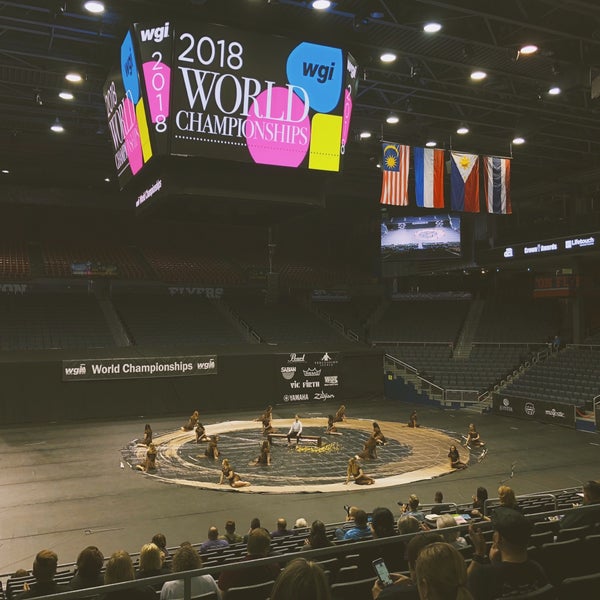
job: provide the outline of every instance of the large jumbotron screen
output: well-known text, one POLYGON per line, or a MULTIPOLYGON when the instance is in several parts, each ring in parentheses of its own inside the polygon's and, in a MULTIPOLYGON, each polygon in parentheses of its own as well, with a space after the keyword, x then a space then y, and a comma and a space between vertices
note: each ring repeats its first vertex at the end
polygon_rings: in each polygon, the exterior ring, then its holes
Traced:
POLYGON ((340 171, 347 141, 358 72, 357 66, 351 55, 339 48, 227 28, 223 26, 198 23, 167 23, 134 24, 121 45, 119 66, 109 75, 103 90, 119 181, 122 189, 154 157, 164 155, 206 158, 332 172, 340 171))
POLYGON ((459 215, 446 212, 436 212, 414 216, 395 216, 387 215, 382 218, 381 227, 381 253, 383 261, 392 261, 407 258, 455 258, 461 256, 461 219, 459 215))

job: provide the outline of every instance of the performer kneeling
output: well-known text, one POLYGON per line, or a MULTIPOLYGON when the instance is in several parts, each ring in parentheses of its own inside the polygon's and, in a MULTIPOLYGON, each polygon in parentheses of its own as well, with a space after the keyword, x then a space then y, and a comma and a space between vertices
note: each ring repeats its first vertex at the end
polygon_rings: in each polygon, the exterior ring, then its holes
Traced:
POLYGON ((387 441, 381 430, 380 426, 377 422, 373 422, 373 431, 372 435, 376 441, 378 445, 383 445, 387 443, 387 441))
POLYGON ((222 471, 220 477, 219 484, 223 484, 226 480, 231 487, 238 488, 249 486, 252 483, 241 480, 241 478, 238 474, 234 472, 233 468, 227 459, 224 459, 222 463, 222 471))
POLYGON ((460 460, 460 456, 458 451, 455 445, 451 445, 449 451, 448 455, 450 462, 451 468, 456 469, 462 469, 467 468, 467 464, 466 464, 460 460))
POLYGON ((182 427, 181 429, 185 431, 190 431, 194 430, 194 429, 197 424, 199 420, 199 414, 197 410, 189 417, 189 419, 188 424, 182 427))
POLYGON ((155 446, 153 443, 149 443, 147 451, 145 461, 141 464, 136 466, 136 470, 140 470, 145 472, 156 471, 156 463, 157 451, 155 446))
POLYGON ((149 446, 152 442, 153 436, 153 432, 151 427, 150 424, 145 424, 143 444, 147 446, 149 446))
POLYGON ((254 459, 250 464, 250 466, 263 465, 271 466, 271 459, 270 444, 268 440, 264 440, 261 445, 260 453, 259 456, 254 459))
POLYGON ((297 447, 302 431, 302 424, 299 419, 299 415, 295 415, 295 421, 293 422, 287 435, 288 445, 291 445, 291 439, 294 438, 296 439, 296 445, 297 447))
POLYGON ((341 435, 338 431, 336 426, 335 425, 334 415, 330 415, 329 414, 328 419, 327 427, 325 432, 326 434, 330 434, 341 435))
POLYGON ((205 442, 209 440, 208 436, 206 434, 206 430, 202 423, 198 422, 195 427, 196 441, 197 444, 201 442, 205 442))
POLYGON ((374 435, 371 435, 364 444, 363 450, 358 456, 364 460, 375 459, 377 458, 377 447, 378 443, 374 435))
POLYGON ((346 409, 345 405, 340 405, 340 406, 335 415, 334 420, 336 422, 342 422, 346 420, 346 418, 345 413, 346 409))
POLYGON ((408 425, 408 427, 414 428, 419 427, 418 420, 417 411, 413 410, 409 418, 408 425))
POLYGON ((364 474, 364 473, 356 457, 351 457, 348 462, 347 473, 347 478, 345 484, 349 483, 352 478, 357 485, 370 485, 375 483, 374 479, 364 474))
POLYGON ((206 449, 204 455, 198 455, 199 458, 204 457, 208 458, 213 460, 218 458, 220 454, 218 447, 218 436, 213 435, 210 436, 208 444, 206 449))

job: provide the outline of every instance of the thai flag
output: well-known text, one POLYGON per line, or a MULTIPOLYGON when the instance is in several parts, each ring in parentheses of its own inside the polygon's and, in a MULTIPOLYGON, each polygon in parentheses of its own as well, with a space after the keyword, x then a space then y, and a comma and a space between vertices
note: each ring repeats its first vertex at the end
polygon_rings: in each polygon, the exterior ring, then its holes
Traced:
POLYGON ((511 161, 507 158, 493 157, 483 156, 484 172, 484 187, 488 212, 498 214, 511 214, 512 210, 510 192, 510 173, 511 161))
POLYGON ((444 150, 438 149, 422 148, 416 147, 414 152, 415 188, 416 202, 417 206, 427 208, 444 208, 444 150))
POLYGON ((409 167, 410 147, 398 144, 382 143, 383 155, 382 166, 383 176, 382 189, 380 203, 389 205, 404 206, 408 206, 408 177, 409 167))
POLYGON ((451 208, 456 211, 475 212, 479 212, 479 159, 478 155, 465 153, 451 152, 451 208))

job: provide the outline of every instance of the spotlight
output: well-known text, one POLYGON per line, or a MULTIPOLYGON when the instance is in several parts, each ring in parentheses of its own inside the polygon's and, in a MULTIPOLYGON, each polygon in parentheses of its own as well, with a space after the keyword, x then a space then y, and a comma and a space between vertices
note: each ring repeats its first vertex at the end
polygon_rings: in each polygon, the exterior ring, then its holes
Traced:
POLYGON ((526 44, 521 47, 519 51, 520 55, 530 55, 536 53, 539 49, 537 45, 533 44, 526 44))
POLYGON ((103 2, 95 0, 89 0, 84 3, 84 8, 89 12, 93 14, 100 14, 105 11, 105 7, 103 2))
POLYGON ((550 95, 559 95, 561 92, 562 91, 560 87, 556 86, 551 86, 553 87, 549 88, 548 93, 550 95))
POLYGON ((475 81, 479 81, 484 79, 487 77, 487 73, 481 70, 475 70, 477 71, 473 71, 470 75, 470 78, 475 81))
POLYGON ((393 113, 390 113, 386 118, 386 122, 389 124, 397 124, 399 121, 400 120, 397 114, 393 113))
POLYGON ((64 132, 64 128, 57 116, 55 122, 51 125, 50 129, 54 132, 56 133, 60 133, 64 132))
POLYGON ((331 5, 331 1, 329 0, 314 0, 312 3, 312 7, 316 10, 324 10, 328 9, 331 5))
POLYGON ((437 142, 433 140, 430 140, 426 142, 425 146, 430 148, 435 147, 437 146, 437 142))
POLYGON ((372 136, 371 132, 367 131, 361 131, 359 135, 360 139, 368 139, 372 136))
POLYGON ((70 72, 65 75, 65 79, 70 82, 75 83, 80 83, 83 79, 82 75, 81 74, 74 72, 70 72))
POLYGON ((442 28, 441 24, 437 22, 427 22, 429 23, 425 23, 423 27, 423 31, 427 33, 435 33, 439 32, 442 28))
POLYGON ((462 124, 457 128, 456 133, 460 135, 464 135, 468 133, 469 133, 469 127, 464 124, 462 124))
POLYGON ((397 59, 397 55, 395 53, 391 52, 387 52, 380 55, 380 61, 384 63, 389 63, 393 62, 397 59))
POLYGON ((58 94, 61 99, 66 100, 72 100, 74 99, 74 95, 71 93, 66 91, 62 91, 58 94))
POLYGON ((521 136, 516 136, 512 141, 513 144, 516 145, 521 145, 525 143, 525 138, 521 136))

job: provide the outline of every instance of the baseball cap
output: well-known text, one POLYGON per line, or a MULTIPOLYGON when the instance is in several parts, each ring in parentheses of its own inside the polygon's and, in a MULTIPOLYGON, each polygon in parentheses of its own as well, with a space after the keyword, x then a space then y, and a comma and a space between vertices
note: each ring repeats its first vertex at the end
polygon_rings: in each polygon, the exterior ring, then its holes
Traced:
POLYGON ((494 512, 492 518, 492 523, 493 529, 502 535, 508 542, 518 546, 526 547, 528 543, 532 528, 531 522, 527 520, 523 514, 516 510, 505 507, 498 507, 494 512))

